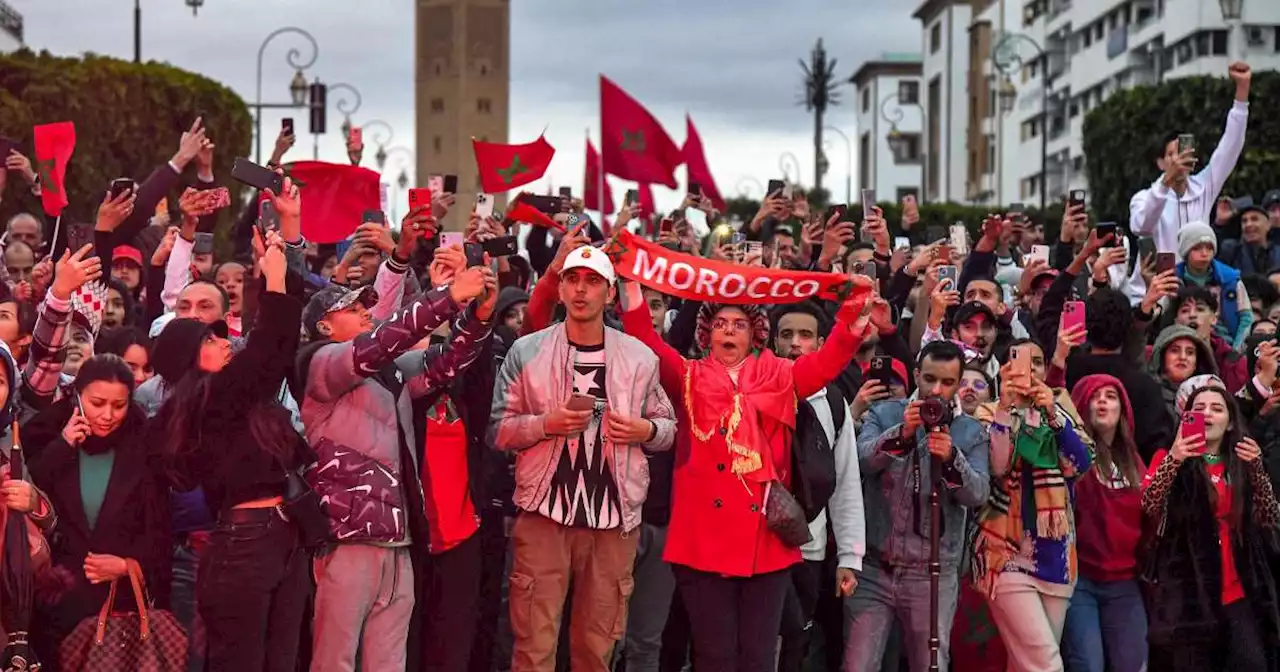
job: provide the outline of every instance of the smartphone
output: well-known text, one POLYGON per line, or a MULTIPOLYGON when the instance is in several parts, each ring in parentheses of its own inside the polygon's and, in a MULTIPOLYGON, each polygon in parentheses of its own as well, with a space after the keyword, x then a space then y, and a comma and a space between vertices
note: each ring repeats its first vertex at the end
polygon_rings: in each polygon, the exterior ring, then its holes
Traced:
POLYGON ((948 237, 948 231, 941 226, 935 225, 931 225, 926 228, 926 243, 931 244, 939 241, 944 240, 948 237))
POLYGON ((1079 326, 1084 326, 1086 323, 1086 310, 1085 303, 1081 301, 1068 301, 1064 303, 1062 314, 1061 329, 1066 330, 1079 326))
POLYGON ((1182 415, 1180 433, 1184 437, 1197 437, 1204 438, 1206 431, 1206 419, 1204 413, 1195 411, 1184 411, 1182 415))
POLYGON ((560 187, 558 192, 560 197, 565 198, 572 198, 572 191, 571 187, 560 187))
POLYGON ((876 193, 874 189, 861 189, 861 203, 863 220, 865 221, 874 215, 874 208, 876 204, 876 193))
POLYGON ((935 259, 941 259, 949 264, 952 259, 952 247, 948 244, 943 244, 935 247, 935 259))
POLYGON ((270 189, 275 193, 279 194, 283 185, 283 178, 280 174, 254 163, 246 158, 239 157, 235 159, 232 171, 232 177, 242 183, 260 190, 270 189))
POLYGON ((578 411, 594 411, 597 400, 595 396, 583 394, 574 393, 566 405, 569 410, 578 411))
POLYGON ((367 209, 363 211, 362 219, 362 223, 377 223, 384 226, 387 224, 385 215, 381 210, 371 209, 367 209))
POLYGON ((766 197, 772 196, 777 193, 783 192, 786 188, 786 184, 784 180, 769 180, 766 191, 766 197))
POLYGON ((823 222, 824 228, 832 217, 838 215, 837 224, 846 221, 847 209, 847 205, 843 204, 836 204, 828 207, 823 218, 823 222))
POLYGON ((362 137, 362 128, 357 126, 353 126, 350 131, 350 140, 353 144, 363 146, 362 137))
POLYGON ((432 200, 432 193, 430 189, 424 188, 410 188, 408 192, 409 207, 411 211, 421 207, 430 207, 432 200))
POLYGON ((231 203, 231 199, 229 191, 226 187, 219 187, 210 191, 212 192, 213 198, 212 208, 219 209, 229 207, 231 203))
POLYGON ((86 417, 81 396, 79 394, 75 394, 73 398, 74 398, 75 408, 79 413, 81 417, 86 417))
POLYGON ((631 189, 626 192, 625 202, 629 205, 635 205, 639 203, 639 191, 635 189, 631 189))
POLYGON ((1140 258, 1149 259, 1156 255, 1156 245, 1153 238, 1144 237, 1139 240, 1138 246, 1140 258))
POLYGON ((481 244, 483 252, 495 259, 499 257, 512 256, 516 255, 518 251, 517 239, 513 236, 504 236, 491 239, 481 244))
POLYGON ((1025 212, 1025 204, 1021 203, 1014 203, 1009 206, 1008 213, 1011 217, 1015 218, 1024 214, 1025 212))
POLYGON ((1117 223, 1113 222, 1103 222, 1097 224, 1095 228, 1097 238, 1101 240, 1109 235, 1114 236, 1113 240, 1103 245, 1103 247, 1114 247, 1118 245, 1118 230, 1117 223))
POLYGON ((894 237, 894 250, 911 250, 911 245, 909 237, 900 236, 894 237))
POLYGON ((8 138, 0 137, 0 163, 9 156, 12 151, 17 150, 18 146, 17 142, 8 138))
POLYGON ((876 261, 855 261, 851 267, 851 273, 864 276, 874 280, 878 277, 876 261))
POLYGON ((444 247, 456 246, 461 247, 464 243, 464 235, 460 232, 441 232, 440 245, 444 247))
POLYGON ((744 261, 749 257, 754 257, 758 262, 763 263, 763 241, 745 241, 744 246, 744 252, 743 257, 744 261))
MULTIPOLYGON (((81 223, 68 226, 67 231, 67 248, 73 252, 78 250, 87 245, 93 246, 94 240, 94 225, 89 223, 81 223)), ((96 251, 92 251, 89 256, 97 256, 96 251)))
POLYGON ((665 233, 674 231, 674 220, 669 217, 664 217, 661 221, 659 229, 659 233, 665 233))
POLYGON ((474 211, 477 216, 483 220, 492 216, 494 210, 494 206, 492 197, 484 193, 478 193, 476 197, 474 211))
POLYGON ((939 283, 937 287, 937 291, 953 291, 957 289, 958 275, 958 268, 953 265, 944 265, 939 267, 938 272, 939 283))
POLYGON ((260 204, 260 210, 257 224, 264 240, 268 232, 280 230, 280 221, 278 213, 271 200, 263 200, 260 204))
POLYGON ((950 226, 950 245, 961 254, 964 255, 968 253, 968 244, 967 229, 963 223, 956 223, 950 226))
POLYGON ((1085 204, 1086 194, 1086 190, 1071 190, 1069 194, 1068 207, 1083 207, 1085 204))
POLYGON ((700 197, 702 196, 702 186, 698 183, 694 182, 690 182, 687 194, 700 197))
POLYGON ((1179 134, 1177 139, 1178 147, 1178 151, 1180 154, 1187 151, 1194 151, 1196 148, 1196 142, 1194 134, 1179 134))
POLYGON ((444 183, 444 177, 441 175, 429 175, 427 181, 427 188, 433 196, 443 193, 444 183))
POLYGON ((738 232, 733 232, 730 237, 730 258, 736 263, 742 263, 745 256, 745 243, 746 241, 745 234, 738 232))
POLYGON ((442 181, 443 193, 453 194, 457 193, 458 183, 458 177, 455 175, 444 175, 442 181))
POLYGON ((891 386, 895 381, 895 377, 892 366, 892 358, 885 356, 876 356, 871 360, 869 371, 869 377, 881 383, 887 388, 891 386))
POLYGON ((485 250, 481 243, 468 242, 463 245, 463 248, 468 268, 484 265, 484 256, 485 250))
POLYGON ((1039 260, 1048 265, 1050 248, 1046 245, 1033 245, 1031 250, 1028 256, 1028 260, 1039 260))
POLYGON ((110 183, 109 192, 110 198, 114 200, 124 193, 135 189, 137 185, 135 181, 129 178, 117 178, 110 183))
POLYGON ((286 117, 282 119, 282 133, 285 135, 295 135, 294 126, 294 119, 291 117, 286 117))
POLYGON ((196 232, 194 239, 192 253, 194 255, 213 254, 214 234, 210 232, 196 232))
POLYGON ((548 215, 553 215, 560 214, 561 210, 560 198, 557 196, 533 195, 524 196, 524 202, 535 208, 541 212, 548 215))
POLYGON ((1176 266, 1176 255, 1173 253, 1156 253, 1156 273, 1162 273, 1168 271, 1174 270, 1176 266))
POLYGON ((1022 385, 1029 385, 1032 377, 1031 366, 1031 358, 1027 352, 1023 349, 1017 348, 1011 348, 1009 352, 1010 376, 1011 382, 1015 382, 1022 385))

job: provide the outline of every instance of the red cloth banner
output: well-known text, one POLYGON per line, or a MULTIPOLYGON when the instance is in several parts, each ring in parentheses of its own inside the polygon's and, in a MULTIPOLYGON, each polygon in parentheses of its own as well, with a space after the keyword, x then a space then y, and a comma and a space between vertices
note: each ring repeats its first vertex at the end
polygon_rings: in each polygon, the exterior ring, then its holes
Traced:
POLYGON ((698 301, 729 304, 775 304, 796 303, 815 297, 842 303, 851 298, 870 299, 871 281, 863 276, 803 271, 790 271, 742 266, 672 251, 620 229, 604 250, 611 257, 618 275, 665 294, 698 301))
POLYGON ((538 180, 544 175, 556 151, 546 140, 544 136, 540 136, 535 142, 518 145, 509 145, 485 142, 473 138, 473 148, 479 175, 484 193, 502 193, 538 180))
POLYGON ((322 244, 342 242, 360 225, 365 210, 379 210, 381 206, 379 174, 371 170, 350 165, 311 161, 299 161, 290 165, 286 172, 299 182, 302 233, 307 240, 322 244))
POLYGON ((58 217, 69 202, 66 190, 65 179, 66 167, 74 151, 76 143, 76 134, 74 124, 68 121, 34 126, 34 143, 36 167, 41 183, 41 198, 44 211, 50 216, 58 217))

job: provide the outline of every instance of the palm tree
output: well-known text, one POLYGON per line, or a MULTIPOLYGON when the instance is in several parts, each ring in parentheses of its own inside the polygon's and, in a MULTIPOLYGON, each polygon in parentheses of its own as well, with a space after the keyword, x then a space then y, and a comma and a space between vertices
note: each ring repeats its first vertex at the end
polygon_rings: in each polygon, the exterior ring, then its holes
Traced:
POLYGON ((823 150, 822 136, 825 116, 828 106, 839 104, 840 95, 837 89, 844 82, 835 73, 836 59, 829 58, 820 37, 811 53, 809 62, 799 60, 804 76, 803 83, 804 89, 802 103, 808 111, 813 111, 814 117, 815 180, 814 191, 820 192, 822 188, 822 177, 826 171, 827 163, 823 150))

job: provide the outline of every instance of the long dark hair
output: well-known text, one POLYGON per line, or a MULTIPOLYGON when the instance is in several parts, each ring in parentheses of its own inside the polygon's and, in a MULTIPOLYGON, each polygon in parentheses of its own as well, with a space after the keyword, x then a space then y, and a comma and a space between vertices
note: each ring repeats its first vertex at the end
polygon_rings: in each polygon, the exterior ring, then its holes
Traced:
MULTIPOLYGON (((1245 508, 1250 495, 1247 491, 1249 482, 1246 463, 1238 458, 1235 452, 1235 447, 1245 436, 1240 411, 1232 396, 1224 389, 1215 385, 1199 388, 1187 398, 1184 409, 1191 410, 1197 398, 1206 393, 1214 393, 1220 395, 1228 409, 1229 423, 1221 441, 1219 453, 1224 464, 1224 471, 1232 488, 1232 500, 1228 520, 1233 530, 1239 531, 1245 508)), ((1191 470, 1199 482, 1199 487, 1206 490, 1211 509, 1217 506, 1217 490, 1213 486, 1207 471, 1205 460, 1195 459, 1184 462, 1180 470, 1179 477, 1184 471, 1191 470)))
POLYGON ((1123 475, 1130 489, 1137 490, 1141 488, 1141 458, 1135 442, 1133 429, 1129 425, 1128 401, 1124 391, 1112 382, 1098 387, 1086 401, 1086 408, 1076 410, 1084 415, 1087 433, 1094 439, 1095 453, 1094 467, 1105 482, 1109 482, 1116 469, 1123 475), (1095 424, 1094 414, 1091 408, 1092 397, 1107 389, 1115 390, 1121 404, 1117 425, 1112 443, 1108 444, 1102 437, 1095 424))

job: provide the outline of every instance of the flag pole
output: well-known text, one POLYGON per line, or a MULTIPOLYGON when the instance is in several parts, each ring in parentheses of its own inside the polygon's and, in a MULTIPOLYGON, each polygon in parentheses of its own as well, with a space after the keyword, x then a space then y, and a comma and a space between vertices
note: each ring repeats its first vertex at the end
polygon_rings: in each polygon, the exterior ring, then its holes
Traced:
POLYGON ((56 251, 56 247, 60 230, 61 213, 55 219, 55 227, 49 249, 50 251, 50 257, 56 251))

